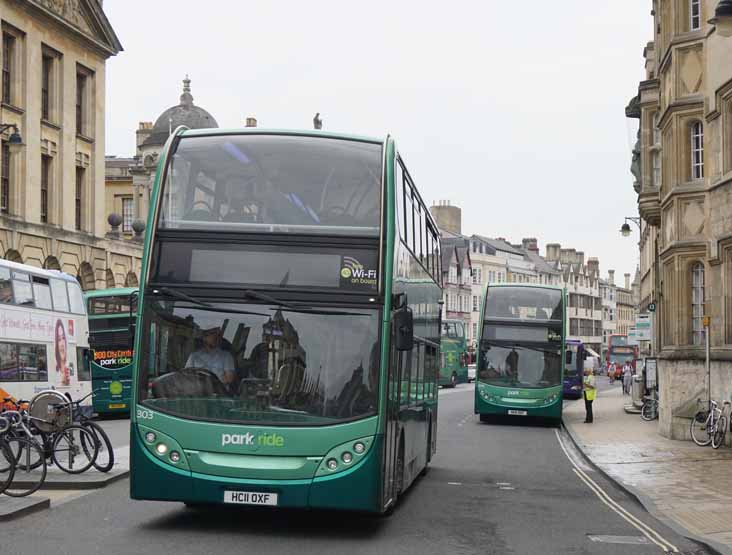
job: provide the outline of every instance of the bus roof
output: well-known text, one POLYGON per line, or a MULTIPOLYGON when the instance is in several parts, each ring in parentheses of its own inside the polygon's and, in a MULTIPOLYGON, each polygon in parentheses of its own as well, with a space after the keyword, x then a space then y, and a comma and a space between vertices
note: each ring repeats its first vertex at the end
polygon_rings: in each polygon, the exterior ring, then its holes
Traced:
POLYGON ((217 136, 226 135, 280 135, 303 136, 349 140, 367 142, 378 144, 383 144, 386 140, 377 138, 343 133, 335 133, 330 131, 308 130, 295 130, 275 129, 253 128, 230 128, 226 129, 214 128, 206 129, 187 129, 180 132, 181 137, 217 136))
POLYGON ((78 285, 80 283, 71 275, 58 270, 49 270, 30 265, 22 264, 5 260, 0 260, 0 267, 6 267, 13 270, 22 271, 49 278, 51 277, 74 283, 78 285))
POLYGON ((85 298, 97 298, 115 296, 127 296, 139 290, 137 287, 129 287, 127 288, 113 288, 98 290, 92 290, 85 292, 85 298))
POLYGON ((500 283, 488 283, 484 286, 484 290, 487 295, 487 289, 500 288, 523 288, 542 289, 546 289, 560 291, 565 291, 564 287, 557 286, 545 284, 517 283, 502 282, 500 283))

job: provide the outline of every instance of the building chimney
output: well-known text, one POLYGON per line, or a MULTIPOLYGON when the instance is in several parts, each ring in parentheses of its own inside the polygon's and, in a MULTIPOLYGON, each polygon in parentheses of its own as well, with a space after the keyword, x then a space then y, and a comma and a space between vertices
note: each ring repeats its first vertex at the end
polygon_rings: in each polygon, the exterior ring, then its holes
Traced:
POLYGON ((577 264, 581 267, 585 265, 585 253, 579 250, 576 254, 577 264))
POLYGON ((141 121, 138 125, 138 129, 136 132, 136 144, 137 154, 140 155, 141 154, 140 149, 145 140, 149 137, 152 132, 153 123, 149 121, 141 121))
POLYGON ((608 269, 608 284, 611 285, 615 285, 614 280, 615 274, 615 270, 610 269, 609 271, 608 269))
POLYGON ((587 266, 588 274, 593 277, 599 277, 599 260, 595 257, 590 257, 587 261, 587 266))
POLYGON ((547 262, 556 262, 560 260, 560 255, 561 245, 557 243, 546 244, 546 254, 545 259, 546 257, 547 262))
POLYGON ((245 121, 245 127, 250 128, 256 128, 257 126, 257 119, 253 117, 247 117, 245 121))
POLYGON ((524 238, 522 241, 522 248, 530 252, 537 254, 539 253, 538 242, 537 238, 524 238))
POLYGON ((625 289, 630 290, 630 277, 631 277, 630 273, 626 273, 624 274, 625 282, 625 289))
POLYGON ((439 229, 459 235, 461 234, 461 209, 456 206, 452 206, 449 201, 443 200, 434 205, 429 209, 439 229))

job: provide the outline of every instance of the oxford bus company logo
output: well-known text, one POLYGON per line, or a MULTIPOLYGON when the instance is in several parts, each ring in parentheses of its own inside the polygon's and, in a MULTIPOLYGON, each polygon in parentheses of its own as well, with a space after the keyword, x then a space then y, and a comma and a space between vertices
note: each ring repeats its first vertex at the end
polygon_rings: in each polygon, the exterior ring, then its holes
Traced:
POLYGON ((254 434, 248 432, 244 434, 237 434, 223 433, 221 436, 221 446, 224 447, 228 445, 247 446, 257 450, 260 447, 284 447, 285 444, 284 437, 275 433, 264 433, 254 434))
POLYGON ((343 266, 340 271, 341 277, 354 283, 371 285, 376 283, 377 273, 375 269, 367 270, 356 258, 345 256, 343 258, 343 266))

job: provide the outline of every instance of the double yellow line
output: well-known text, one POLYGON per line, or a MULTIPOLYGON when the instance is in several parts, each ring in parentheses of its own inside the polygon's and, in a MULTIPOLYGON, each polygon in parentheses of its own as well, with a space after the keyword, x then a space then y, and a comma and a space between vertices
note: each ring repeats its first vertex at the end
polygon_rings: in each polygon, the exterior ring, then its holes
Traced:
POLYGON ((571 463, 575 473, 597 496, 601 501, 621 517, 638 530, 650 541, 659 547, 666 553, 679 553, 679 551, 675 546, 646 524, 626 510, 620 504, 615 501, 585 472, 580 467, 568 451, 562 440, 558 430, 555 431, 560 446, 571 463))

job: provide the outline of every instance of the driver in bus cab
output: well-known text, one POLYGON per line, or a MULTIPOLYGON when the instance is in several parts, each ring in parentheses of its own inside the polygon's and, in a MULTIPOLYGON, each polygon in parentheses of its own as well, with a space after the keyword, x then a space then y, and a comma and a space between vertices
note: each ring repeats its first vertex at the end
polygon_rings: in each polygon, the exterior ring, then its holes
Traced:
POLYGON ((202 335, 201 348, 191 353, 186 363, 186 368, 201 368, 206 369, 216 375, 223 384, 228 385, 233 383, 236 377, 234 357, 229 352, 224 350, 220 347, 222 336, 222 331, 220 327, 214 327, 202 331, 202 335))

